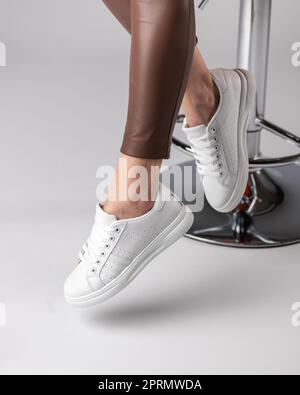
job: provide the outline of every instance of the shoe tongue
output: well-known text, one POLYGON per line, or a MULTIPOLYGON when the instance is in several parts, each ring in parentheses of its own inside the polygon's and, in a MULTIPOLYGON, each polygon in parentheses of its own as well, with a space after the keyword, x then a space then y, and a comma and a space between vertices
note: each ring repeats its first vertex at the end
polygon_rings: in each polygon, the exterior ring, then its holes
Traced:
POLYGON ((96 207, 95 223, 100 225, 107 226, 111 225, 113 222, 117 221, 117 218, 113 215, 106 213, 98 203, 96 207))

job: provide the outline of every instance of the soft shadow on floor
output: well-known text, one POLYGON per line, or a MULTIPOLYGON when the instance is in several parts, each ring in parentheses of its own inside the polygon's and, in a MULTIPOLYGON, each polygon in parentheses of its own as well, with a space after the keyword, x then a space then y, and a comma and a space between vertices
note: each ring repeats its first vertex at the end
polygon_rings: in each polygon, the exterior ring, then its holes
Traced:
MULTIPOLYGON (((260 289, 257 285, 255 274, 246 274, 242 267, 231 267, 231 271, 225 268, 214 277, 210 274, 205 280, 205 276, 200 279, 194 277, 190 274, 190 281, 185 280, 180 286, 174 284, 174 293, 169 293, 170 287, 166 289, 160 289, 155 297, 151 293, 151 300, 145 289, 144 295, 138 295, 138 300, 129 298, 126 294, 126 301, 117 304, 111 302, 93 308, 83 314, 83 318, 90 323, 101 326, 120 327, 143 326, 150 323, 154 325, 168 321, 190 317, 192 319, 193 315, 197 315, 216 314, 220 309, 223 313, 226 309, 234 309, 241 305, 245 306, 250 303, 251 305, 259 303, 260 299, 266 291, 266 289, 260 289)), ((122 298, 121 294, 116 297, 122 298)))

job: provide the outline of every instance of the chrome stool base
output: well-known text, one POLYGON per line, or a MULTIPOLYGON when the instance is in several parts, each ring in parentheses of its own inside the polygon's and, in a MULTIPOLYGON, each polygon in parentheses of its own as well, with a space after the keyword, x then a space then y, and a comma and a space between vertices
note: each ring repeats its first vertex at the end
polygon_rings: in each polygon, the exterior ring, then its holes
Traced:
MULTIPOLYGON (((194 213, 195 219, 194 224, 186 236, 196 240, 216 245, 244 248, 262 248, 288 245, 300 242, 299 202, 300 198, 300 170, 298 165, 290 165, 282 167, 274 168, 250 173, 247 195, 235 213, 225 214, 219 213, 212 209, 206 201, 202 212, 194 213)), ((189 183, 192 189, 195 181, 183 182, 186 189, 189 183)), ((193 161, 180 164, 179 166, 193 166, 193 161)))
MULTIPOLYGON (((300 137, 265 119, 265 107, 271 20, 272 0, 240 0, 240 7, 238 51, 237 67, 249 70, 255 75, 257 83, 257 91, 256 106, 250 115, 247 138, 248 142, 249 166, 250 173, 247 191, 235 213, 221 214, 213 210, 206 202, 203 211, 195 213, 195 221, 187 236, 194 239, 216 245, 250 248, 273 247, 288 245, 300 242, 300 215, 299 211, 300 193, 300 137), (261 133, 263 129, 280 138, 286 143, 290 143, 299 150, 296 154, 280 157, 267 158, 261 153, 260 146, 261 133)), ((191 147, 174 136, 173 141, 175 146, 192 157, 191 147)), ((195 190, 194 179, 183 182, 185 188, 191 187, 193 192, 195 190)), ((182 123, 183 116, 178 115, 178 124, 182 123)), ((192 165, 193 161, 179 165, 192 165)), ((204 0, 201 5, 207 4, 204 0)))

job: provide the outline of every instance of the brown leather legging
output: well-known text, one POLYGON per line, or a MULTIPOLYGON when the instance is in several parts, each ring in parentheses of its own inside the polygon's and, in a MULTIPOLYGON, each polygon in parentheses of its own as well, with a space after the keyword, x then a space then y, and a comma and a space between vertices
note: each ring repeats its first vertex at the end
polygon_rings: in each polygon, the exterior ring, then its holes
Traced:
POLYGON ((129 99, 127 120, 121 152, 126 155, 148 159, 161 159, 168 158, 170 153, 171 139, 177 116, 187 84, 193 57, 195 42, 195 27, 194 0, 102 0, 131 35, 130 81, 129 90, 129 99))

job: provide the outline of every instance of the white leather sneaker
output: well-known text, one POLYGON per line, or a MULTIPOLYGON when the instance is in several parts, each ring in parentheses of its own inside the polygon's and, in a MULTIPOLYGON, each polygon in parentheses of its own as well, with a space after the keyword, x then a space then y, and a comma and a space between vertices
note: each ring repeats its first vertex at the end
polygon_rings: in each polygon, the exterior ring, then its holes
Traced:
POLYGON ((197 165, 198 171, 203 178, 203 187, 207 200, 214 209, 220 212, 229 212, 235 209, 241 200, 245 191, 248 179, 247 131, 249 120, 249 115, 254 106, 256 89, 255 80, 249 72, 240 69, 232 70, 217 69, 212 71, 212 76, 220 94, 220 101, 218 109, 208 125, 202 125, 189 128, 185 119, 183 129, 191 145, 197 165))
POLYGON ((129 284, 142 269, 156 256, 180 238, 191 226, 193 222, 193 213, 186 207, 164 186, 160 185, 160 191, 151 211, 138 218, 123 220, 118 220, 112 215, 106 214, 98 204, 96 208, 95 224, 87 241, 84 245, 79 255, 79 263, 65 282, 64 291, 66 301, 71 304, 81 306, 88 305, 103 301, 116 294, 129 284), (168 195, 170 200, 165 201, 168 195))

